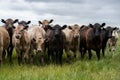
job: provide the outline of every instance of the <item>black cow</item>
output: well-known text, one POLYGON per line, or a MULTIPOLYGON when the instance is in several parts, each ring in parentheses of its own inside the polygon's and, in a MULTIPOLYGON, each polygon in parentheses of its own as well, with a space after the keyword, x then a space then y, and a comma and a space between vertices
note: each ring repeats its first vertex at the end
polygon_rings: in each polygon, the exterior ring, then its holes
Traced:
POLYGON ((109 26, 107 28, 103 28, 101 35, 102 41, 102 52, 104 57, 104 55, 106 46, 108 39, 112 37, 112 33, 114 29, 115 31, 116 27, 114 28, 113 28, 109 26))
MULTIPOLYGON (((18 23, 18 19, 13 20, 11 19, 6 19, 8 20, 1 19, 1 22, 5 24, 4 26, 7 30, 9 34, 10 40, 10 44, 7 50, 9 59, 10 64, 12 61, 12 53, 14 46, 13 48, 12 42, 12 38, 15 26, 14 25, 17 21, 18 23)), ((5 57, 6 54, 4 50, 3 55, 3 59, 4 61, 5 57)))
POLYGON ((81 53, 81 57, 84 58, 84 53, 85 55, 86 50, 88 50, 89 58, 90 60, 92 56, 91 52, 91 49, 97 52, 96 53, 98 60, 100 59, 100 50, 102 46, 102 42, 101 37, 102 27, 105 26, 105 23, 103 23, 100 25, 99 23, 95 23, 94 25, 91 24, 87 26, 83 26, 81 27, 82 29, 80 31, 80 49, 79 49, 81 53))
POLYGON ((57 61, 55 62, 58 63, 59 62, 62 66, 62 59, 63 49, 65 36, 63 32, 61 31, 67 27, 65 24, 62 28, 60 25, 56 25, 52 27, 48 25, 48 29, 50 29, 49 33, 48 46, 48 54, 49 60, 51 56, 53 62, 57 61))

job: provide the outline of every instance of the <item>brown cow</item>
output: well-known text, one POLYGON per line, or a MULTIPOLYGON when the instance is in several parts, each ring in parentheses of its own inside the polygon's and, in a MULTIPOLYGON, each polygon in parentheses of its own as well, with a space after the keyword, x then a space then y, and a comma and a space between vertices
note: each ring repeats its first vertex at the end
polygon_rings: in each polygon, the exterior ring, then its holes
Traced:
POLYGON ((24 53, 24 57, 26 63, 26 59, 27 61, 29 56, 28 54, 30 47, 30 42, 31 44, 30 37, 27 30, 29 26, 27 25, 31 22, 30 21, 26 22, 24 21, 20 21, 22 22, 18 22, 18 26, 17 26, 13 35, 13 45, 15 46, 16 54, 17 52, 18 62, 19 66, 20 65, 22 61, 22 56, 24 53))
POLYGON ((6 27, 0 26, 0 66, 1 64, 3 59, 2 58, 3 55, 1 54, 6 52, 4 51, 7 50, 8 46, 9 46, 10 40, 9 34, 5 28, 6 27))
POLYGON ((79 49, 79 48, 80 34, 79 36, 80 26, 76 24, 72 26, 69 26, 65 29, 63 31, 65 34, 66 40, 64 45, 65 47, 65 51, 67 54, 68 59, 70 55, 70 51, 71 49, 74 53, 74 57, 76 58, 76 54, 79 49))
POLYGON ((44 46, 45 48, 44 44, 45 45, 44 43, 45 37, 46 32, 45 31, 42 27, 35 25, 34 25, 30 26, 30 28, 28 30, 30 36, 31 42, 31 46, 30 50, 31 54, 31 61, 33 62, 33 57, 32 59, 33 56, 32 55, 34 55, 34 50, 36 50, 36 54, 39 55, 39 58, 42 63, 44 63, 44 55, 45 51, 44 46))
MULTIPOLYGON (((5 24, 4 26, 8 32, 9 34, 10 40, 10 44, 7 50, 8 52, 9 61, 12 62, 12 53, 14 46, 13 48, 12 41, 12 37, 15 26, 14 25, 17 21, 18 23, 18 19, 16 19, 14 20, 9 18, 9 19, 6 20, 2 19, 1 18, 1 22, 5 24)), ((4 59, 6 54, 3 54, 3 59, 4 59)))
POLYGON ((84 58, 84 53, 85 55, 86 50, 88 50, 89 58, 90 60, 92 56, 91 50, 97 51, 96 52, 96 54, 99 61, 100 59, 100 51, 102 47, 102 40, 101 35, 103 26, 105 26, 105 23, 99 24, 100 23, 96 23, 93 25, 91 24, 87 26, 83 26, 83 27, 80 32, 80 47, 81 57, 84 58))

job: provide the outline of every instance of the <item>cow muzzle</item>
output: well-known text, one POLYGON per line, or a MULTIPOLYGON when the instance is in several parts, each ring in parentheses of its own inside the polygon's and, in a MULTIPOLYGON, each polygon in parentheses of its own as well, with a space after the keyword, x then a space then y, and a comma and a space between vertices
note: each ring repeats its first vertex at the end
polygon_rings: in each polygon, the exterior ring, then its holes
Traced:
POLYGON ((20 39, 20 36, 18 35, 16 35, 16 39, 20 39))

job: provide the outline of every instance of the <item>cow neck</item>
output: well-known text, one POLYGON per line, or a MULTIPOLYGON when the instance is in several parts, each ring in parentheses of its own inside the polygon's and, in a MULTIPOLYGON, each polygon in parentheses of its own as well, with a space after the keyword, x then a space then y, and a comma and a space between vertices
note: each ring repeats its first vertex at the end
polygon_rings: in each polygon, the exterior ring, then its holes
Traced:
POLYGON ((109 38, 107 36, 107 31, 105 34, 105 38, 103 42, 106 44, 109 38))
MULTIPOLYGON (((8 31, 10 39, 10 45, 12 45, 12 39, 13 33, 13 29, 11 28, 8 29, 6 28, 7 32, 8 31)), ((6 27, 8 26, 4 26, 6 27)))
POLYGON ((26 43, 25 40, 26 39, 25 35, 25 31, 23 31, 21 35, 22 35, 20 39, 20 41, 22 45, 23 47, 25 43, 26 43))
POLYGON ((78 45, 79 39, 80 38, 74 38, 73 36, 72 41, 73 46, 74 45, 78 45))

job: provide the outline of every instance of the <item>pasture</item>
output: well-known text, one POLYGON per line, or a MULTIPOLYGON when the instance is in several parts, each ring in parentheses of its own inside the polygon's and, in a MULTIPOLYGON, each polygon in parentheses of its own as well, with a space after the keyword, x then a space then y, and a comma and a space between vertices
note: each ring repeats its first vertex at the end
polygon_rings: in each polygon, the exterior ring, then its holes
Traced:
POLYGON ((75 61, 73 60, 70 64, 66 63, 65 64, 66 57, 65 53, 63 57, 63 62, 64 62, 62 66, 50 64, 44 66, 30 65, 26 65, 24 64, 20 66, 17 64, 16 55, 14 52, 13 60, 13 64, 11 65, 7 62, 0 67, 0 80, 120 80, 120 39, 119 39, 117 48, 113 55, 112 53, 107 50, 106 51, 105 57, 102 57, 102 54, 100 61, 98 61, 95 53, 94 52, 91 60, 88 60, 88 56, 86 53, 84 60, 81 60, 80 55, 80 53, 77 57, 77 60, 75 61))

